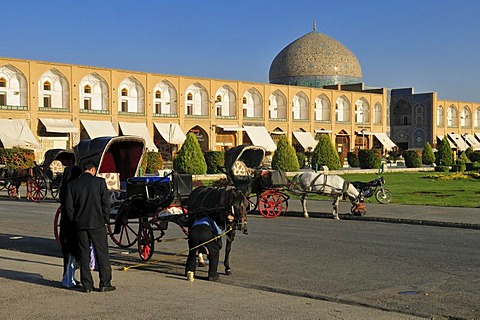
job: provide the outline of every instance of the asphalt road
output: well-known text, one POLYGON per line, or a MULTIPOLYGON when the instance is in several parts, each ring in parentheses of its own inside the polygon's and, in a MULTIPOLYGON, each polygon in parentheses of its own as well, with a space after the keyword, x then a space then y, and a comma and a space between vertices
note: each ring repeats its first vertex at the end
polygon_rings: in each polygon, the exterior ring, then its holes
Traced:
MULTIPOLYGON (((222 276, 218 284, 200 280, 207 272, 200 270, 198 279, 192 284, 185 281, 183 274, 185 255, 186 243, 178 227, 170 225, 165 238, 170 240, 157 244, 153 261, 141 266, 135 248, 120 249, 112 245, 111 256, 115 267, 114 282, 120 289, 104 295, 105 299, 97 312, 105 318, 105 314, 121 318, 153 318, 156 314, 169 318, 287 318, 352 319, 413 319, 417 317, 472 319, 480 318, 480 285, 478 274, 480 263, 478 248, 480 241, 478 230, 363 221, 289 217, 267 219, 253 215, 249 219, 249 235, 237 234, 232 254, 232 276, 222 276), (121 266, 135 266, 126 272, 117 271, 121 266), (102 313, 102 308, 107 308, 109 313, 102 313)), ((30 202, 0 199, 0 282, 3 288, 1 296, 10 308, 6 318, 24 318, 18 308, 23 298, 37 306, 42 300, 29 294, 40 290, 47 299, 51 296, 60 301, 55 312, 45 313, 45 318, 59 318, 69 299, 96 303, 91 297, 85 298, 80 293, 58 289, 61 270, 59 252, 53 240, 53 217, 57 204, 51 203, 34 204, 30 202), (4 288, 18 288, 15 294, 4 288), (57 297, 59 290, 64 294, 57 297)), ((66 318, 75 314, 69 311, 64 314, 66 318)), ((36 311, 30 310, 24 314, 31 316, 36 311)))

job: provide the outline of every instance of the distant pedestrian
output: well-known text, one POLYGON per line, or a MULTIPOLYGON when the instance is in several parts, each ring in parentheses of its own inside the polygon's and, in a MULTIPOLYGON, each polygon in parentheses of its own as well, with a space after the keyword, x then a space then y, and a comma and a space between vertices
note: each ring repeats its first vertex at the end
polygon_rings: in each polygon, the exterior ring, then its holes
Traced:
POLYGON ((90 243, 95 248, 97 263, 99 274, 99 292, 112 291, 117 288, 111 285, 112 271, 109 258, 108 243, 105 224, 109 221, 110 207, 110 202, 107 188, 105 180, 95 176, 97 168, 94 162, 90 160, 84 164, 84 171, 78 179, 69 183, 67 188, 65 204, 67 216, 76 224, 80 251, 80 261, 81 281, 84 292, 91 292, 94 288, 94 284, 90 269, 90 243))

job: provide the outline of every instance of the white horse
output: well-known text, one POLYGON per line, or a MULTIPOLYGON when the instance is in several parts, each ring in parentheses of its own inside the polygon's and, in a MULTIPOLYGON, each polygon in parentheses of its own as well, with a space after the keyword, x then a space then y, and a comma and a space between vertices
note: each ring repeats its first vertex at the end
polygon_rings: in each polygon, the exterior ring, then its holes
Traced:
POLYGON ((363 202, 360 206, 360 193, 350 182, 337 175, 328 175, 311 172, 304 172, 303 174, 297 174, 293 179, 289 190, 293 193, 301 196, 300 200, 301 200, 303 211, 305 218, 309 217, 306 205, 306 200, 308 193, 314 193, 322 195, 332 196, 334 200, 332 204, 333 206, 333 217, 337 220, 339 220, 338 214, 339 202, 340 198, 347 195, 352 204, 352 213, 360 215, 366 211, 363 202))

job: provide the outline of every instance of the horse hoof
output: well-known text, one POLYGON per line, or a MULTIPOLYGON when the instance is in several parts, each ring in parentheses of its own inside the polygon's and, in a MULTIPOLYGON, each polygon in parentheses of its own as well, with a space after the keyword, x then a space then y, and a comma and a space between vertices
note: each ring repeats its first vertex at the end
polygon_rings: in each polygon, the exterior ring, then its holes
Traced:
POLYGON ((231 275, 231 269, 225 269, 225 274, 227 275, 231 275))
POLYGON ((306 214, 305 213, 304 218, 309 218, 309 216, 310 215, 306 214))

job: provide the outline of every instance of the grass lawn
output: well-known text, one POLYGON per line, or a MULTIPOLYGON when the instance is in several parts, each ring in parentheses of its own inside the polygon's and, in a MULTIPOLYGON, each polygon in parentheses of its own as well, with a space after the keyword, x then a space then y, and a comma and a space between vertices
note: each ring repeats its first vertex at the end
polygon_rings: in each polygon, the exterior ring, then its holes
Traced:
MULTIPOLYGON (((471 178, 454 180, 444 180, 434 179, 435 176, 452 176, 452 173, 424 172, 397 172, 393 173, 384 173, 385 187, 391 191, 393 195, 392 203, 399 204, 425 205, 440 206, 467 207, 480 207, 480 179, 471 178)), ((348 181, 368 181, 376 178, 376 174, 346 174, 341 176, 348 181)), ((373 196, 366 201, 376 202, 373 196)))

